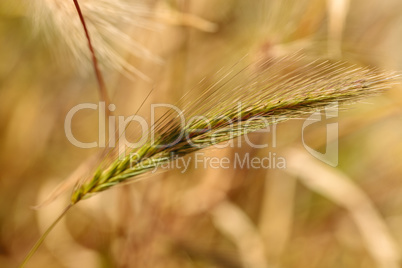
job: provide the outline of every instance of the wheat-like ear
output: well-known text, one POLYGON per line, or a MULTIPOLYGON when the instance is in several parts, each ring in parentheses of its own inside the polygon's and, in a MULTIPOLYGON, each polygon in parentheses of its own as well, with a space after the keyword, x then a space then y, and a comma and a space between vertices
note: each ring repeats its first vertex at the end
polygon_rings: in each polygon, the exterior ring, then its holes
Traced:
POLYGON ((209 147, 267 127, 270 124, 304 115, 309 112, 321 109, 334 103, 348 103, 377 94, 388 88, 394 83, 398 75, 391 73, 386 73, 367 68, 352 66, 345 63, 332 63, 328 61, 317 61, 306 64, 301 58, 293 56, 265 61, 261 61, 242 70, 226 75, 217 83, 204 90, 200 97, 193 102, 187 95, 187 100, 190 104, 182 108, 187 120, 196 116, 203 117, 183 125, 180 120, 179 116, 173 117, 168 114, 154 126, 152 130, 156 140, 150 140, 142 147, 128 151, 125 157, 113 160, 111 164, 101 166, 89 180, 80 183, 73 192, 71 204, 75 204, 81 200, 119 184, 134 179, 143 174, 158 167, 162 164, 201 149, 209 147))
POLYGON ((335 102, 342 103, 350 103, 380 93, 395 83, 399 75, 361 67, 351 66, 345 63, 332 63, 328 61, 314 61, 306 64, 301 58, 294 56, 261 61, 238 71, 233 71, 225 75, 216 83, 205 88, 202 94, 193 102, 191 94, 184 98, 184 102, 190 104, 183 106, 183 112, 186 117, 202 116, 201 120, 192 120, 183 125, 178 117, 168 113, 160 119, 150 131, 154 131, 156 139, 147 141, 142 147, 133 150, 129 150, 127 155, 121 158, 111 159, 105 159, 104 163, 111 163, 99 167, 93 176, 77 184, 71 197, 71 203, 42 236, 29 253, 20 267, 24 266, 62 216, 73 206, 82 200, 115 186, 135 179, 162 164, 204 148, 239 137, 246 134, 266 127, 272 123, 286 120, 300 116, 315 110, 320 110, 335 102))
MULTIPOLYGON (((98 57, 103 66, 115 69, 128 75, 135 75, 148 80, 147 76, 126 61, 122 53, 128 53, 137 57, 159 62, 160 58, 155 55, 135 40, 128 32, 140 28, 155 29, 158 25, 152 21, 153 13, 143 0, 136 1, 122 0, 80 0, 79 3, 98 57)), ((35 26, 36 32, 41 32, 47 41, 51 46, 55 46, 55 42, 60 42, 61 54, 64 54, 63 62, 67 61, 71 58, 75 59, 76 65, 80 70, 90 69, 92 62, 91 56, 88 52, 87 40, 82 31, 82 26, 80 19, 77 15, 76 9, 72 0, 37 0, 33 1, 27 0, 30 7, 31 16, 35 26)))

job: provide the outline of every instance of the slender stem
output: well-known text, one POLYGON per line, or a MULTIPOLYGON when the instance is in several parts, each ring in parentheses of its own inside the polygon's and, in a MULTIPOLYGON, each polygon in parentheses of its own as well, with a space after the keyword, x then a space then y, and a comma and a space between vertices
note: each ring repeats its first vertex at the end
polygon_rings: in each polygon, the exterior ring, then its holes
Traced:
POLYGON ((19 267, 19 268, 23 268, 33 255, 38 249, 44 241, 49 234, 57 224, 63 217, 67 212, 73 205, 71 204, 64 209, 64 210, 59 216, 47 229, 42 235, 39 239, 31 249, 20 266, 19 267))
MULTIPOLYGON (((86 38, 88 42, 88 46, 91 53, 92 60, 95 73, 99 88, 99 89, 101 100, 105 101, 106 107, 107 107, 110 102, 102 74, 100 70, 97 58, 95 52, 86 23, 79 4, 77 0, 73 0, 78 14, 82 25, 85 32, 86 38)), ((105 110, 108 111, 108 109, 105 110)))

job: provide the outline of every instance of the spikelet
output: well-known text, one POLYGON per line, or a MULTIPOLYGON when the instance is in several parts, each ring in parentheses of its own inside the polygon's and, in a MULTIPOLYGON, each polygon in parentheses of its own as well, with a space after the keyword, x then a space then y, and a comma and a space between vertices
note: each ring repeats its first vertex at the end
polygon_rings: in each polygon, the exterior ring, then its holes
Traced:
MULTIPOLYGON (((115 69, 123 73, 130 75, 134 74, 145 79, 148 78, 136 68, 127 62, 123 54, 128 53, 139 58, 155 61, 161 61, 158 57, 154 55, 132 37, 132 33, 140 28, 153 29, 158 26, 152 20, 153 13, 143 0, 132 1, 124 0, 80 0, 79 3, 87 25, 93 44, 96 49, 98 60, 106 67, 115 69)), ((77 66, 90 70, 91 66, 91 56, 88 52, 88 47, 87 40, 84 34, 82 25, 72 0, 37 0, 33 1, 29 1, 30 11, 34 26, 36 32, 40 32, 45 38, 47 43, 53 47, 58 43, 65 61, 73 57, 77 66)))
POLYGON ((305 64, 302 58, 294 56, 289 56, 283 58, 260 61, 241 70, 226 74, 219 81, 208 88, 194 101, 191 95, 186 96, 183 101, 184 105, 182 111, 188 123, 182 125, 180 116, 174 113, 168 113, 158 121, 150 132, 157 137, 153 140, 149 139, 141 148, 130 149, 126 155, 113 161, 105 166, 100 167, 91 178, 78 184, 72 195, 71 203, 74 204, 97 193, 108 189, 113 186, 136 178, 140 175, 154 169, 162 164, 201 149, 239 137, 245 134, 265 128, 270 124, 301 116, 313 111, 322 109, 335 102, 340 103, 348 103, 380 93, 391 86, 397 79, 398 75, 346 64, 341 62, 317 61, 305 64))

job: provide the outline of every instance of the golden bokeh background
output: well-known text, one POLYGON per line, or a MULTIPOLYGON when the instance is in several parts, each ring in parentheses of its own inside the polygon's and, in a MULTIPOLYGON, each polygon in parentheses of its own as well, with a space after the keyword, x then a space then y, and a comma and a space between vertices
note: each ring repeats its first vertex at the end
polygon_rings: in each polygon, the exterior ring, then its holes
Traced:
MULTIPOLYGON (((302 127, 304 120, 293 120, 277 125, 276 147, 256 149, 244 144, 239 148, 214 149, 202 151, 209 157, 226 157, 232 159, 237 155, 266 156, 271 152, 286 159, 287 169, 192 169, 185 173, 175 170, 150 175, 139 182, 113 188, 79 204, 67 214, 28 263, 26 267, 184 267, 284 267, 336 267, 393 268, 400 267, 402 238, 402 96, 399 85, 380 96, 340 109, 338 118, 306 128, 304 139, 313 149, 325 150, 325 123, 339 123, 339 165, 333 168, 310 156, 302 146, 302 127)), ((105 60, 102 69, 111 100, 117 106, 115 115, 132 115, 145 102, 138 114, 148 117, 150 103, 175 103, 205 77, 210 85, 219 78, 218 72, 222 67, 228 70, 242 58, 249 62, 262 57, 270 58, 303 52, 308 60, 326 58, 397 71, 402 71, 402 2, 395 0, 283 0, 150 0, 140 2, 149 10, 147 27, 136 27, 130 23, 122 23, 116 28, 155 56, 150 58, 145 53, 119 50, 124 40, 114 40, 110 45, 128 63, 149 78, 129 77, 105 60)), ((33 13, 33 8, 27 0, 0 3, 0 248, 0 267, 15 267, 20 264, 29 249, 69 202, 70 188, 50 204, 37 209, 32 208, 46 199, 56 186, 69 178, 73 172, 99 150, 77 148, 68 141, 64 129, 65 117, 70 109, 81 103, 99 103, 96 80, 88 62, 69 55, 62 38, 69 39, 69 44, 86 47, 73 35, 48 34, 52 29, 52 20, 33 13), (36 29, 32 20, 43 18, 48 27, 36 29)), ((79 140, 90 142, 98 139, 98 111, 86 110, 74 117, 73 132, 79 140)), ((255 142, 272 142, 272 134, 258 133, 249 136, 255 142)), ((98 0, 81 0, 82 4, 97 7, 98 0)), ((77 18, 65 19, 66 27, 77 18)))

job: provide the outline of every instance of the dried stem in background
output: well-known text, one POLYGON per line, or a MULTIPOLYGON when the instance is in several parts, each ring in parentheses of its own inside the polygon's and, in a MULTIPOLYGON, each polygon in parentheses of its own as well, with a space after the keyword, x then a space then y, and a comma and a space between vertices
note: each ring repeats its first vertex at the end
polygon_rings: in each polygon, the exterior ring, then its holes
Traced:
MULTIPOLYGON (((105 102, 105 103, 107 107, 110 103, 104 80, 101 72, 99 68, 98 61, 96 56, 94 47, 93 47, 89 32, 88 31, 85 20, 80 7, 78 0, 73 0, 79 17, 85 32, 86 38, 88 42, 88 46, 90 51, 93 65, 99 89, 99 92, 101 100, 105 102)), ((107 112, 110 112, 109 109, 106 109, 107 112)))

